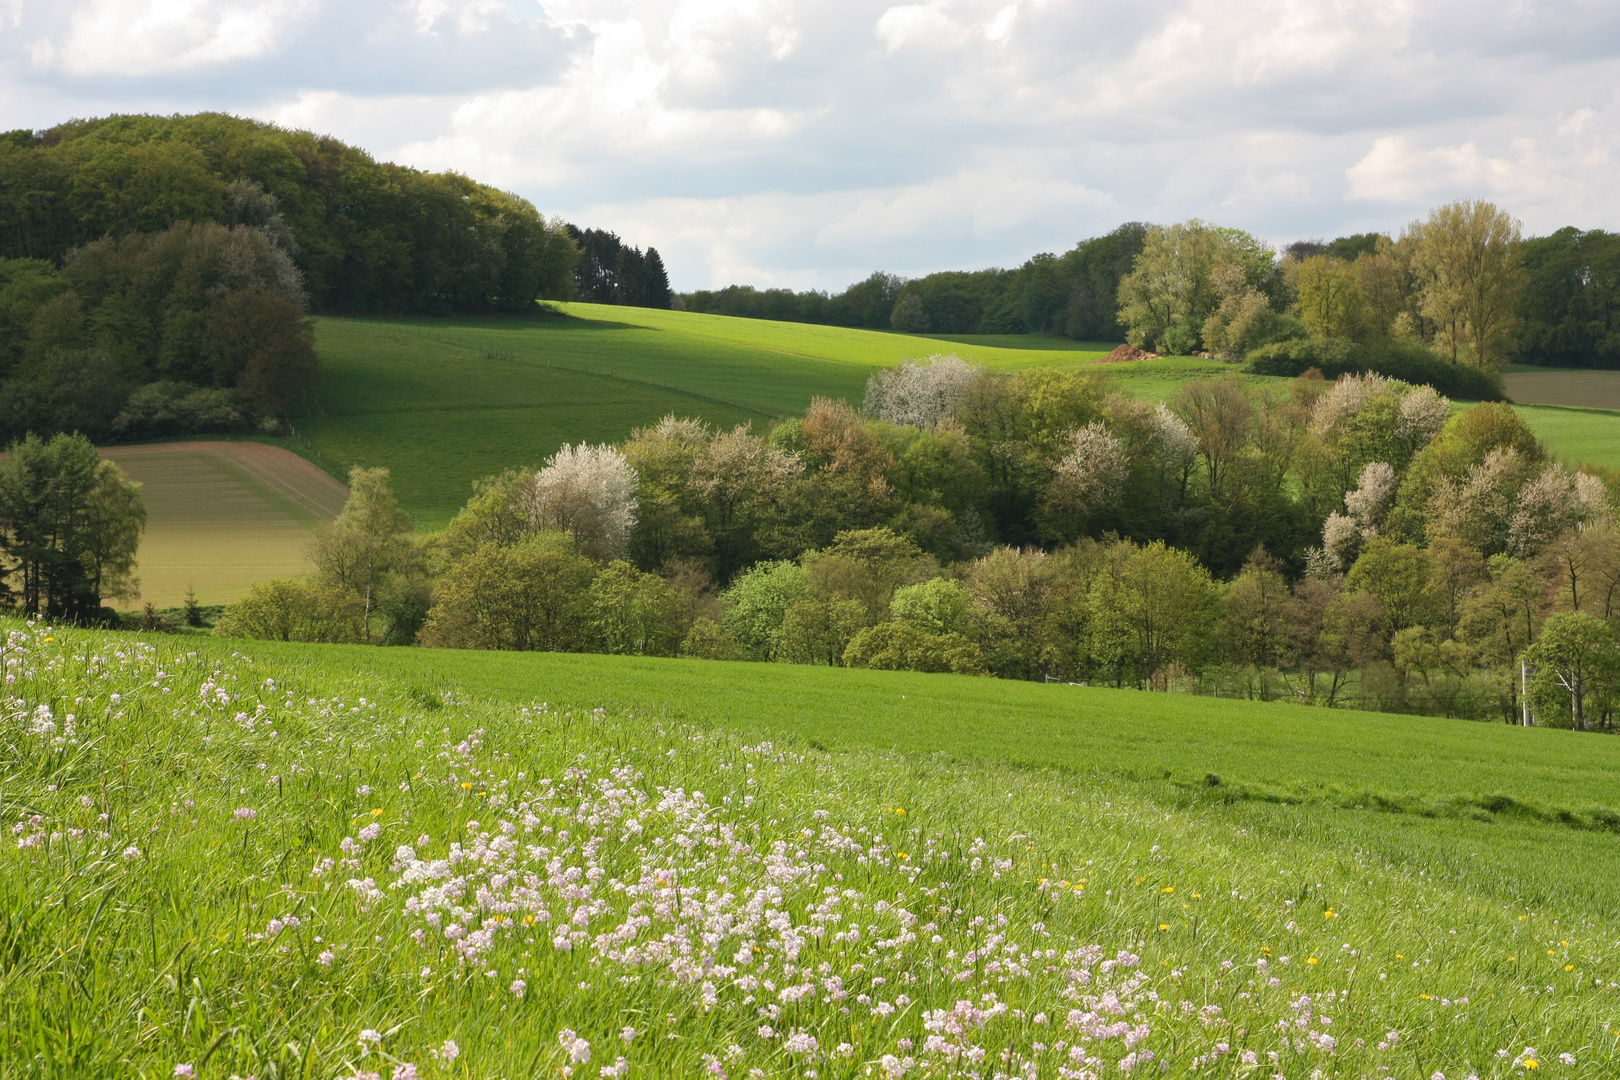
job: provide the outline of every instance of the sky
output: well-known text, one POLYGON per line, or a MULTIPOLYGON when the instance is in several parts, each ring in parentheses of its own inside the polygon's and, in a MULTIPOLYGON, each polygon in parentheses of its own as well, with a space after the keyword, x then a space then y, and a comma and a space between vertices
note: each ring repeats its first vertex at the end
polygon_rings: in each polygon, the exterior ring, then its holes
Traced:
POLYGON ((1528 235, 1565 227, 1620 229, 1620 6, 1618 0, 1129 0, 943 0, 902 4, 801 0, 0 0, 0 129, 43 128, 75 116, 220 110, 335 136, 384 159, 432 170, 453 169, 529 198, 542 212, 658 247, 679 290, 738 284, 836 290, 878 269, 904 274, 1013 265, 1131 221, 1169 222, 1194 217, 1246 229, 1277 244, 1371 230, 1391 232, 1454 198, 1490 198, 1520 218, 1528 235))

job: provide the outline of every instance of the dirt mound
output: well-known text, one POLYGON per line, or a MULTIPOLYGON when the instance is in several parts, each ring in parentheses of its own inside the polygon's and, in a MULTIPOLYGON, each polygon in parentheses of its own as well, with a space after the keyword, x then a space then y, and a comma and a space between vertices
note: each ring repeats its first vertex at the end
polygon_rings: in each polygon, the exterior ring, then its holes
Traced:
POLYGON ((1104 363, 1113 363, 1155 359, 1159 359, 1161 355, 1142 350, 1126 344, 1121 344, 1099 362, 1104 363))

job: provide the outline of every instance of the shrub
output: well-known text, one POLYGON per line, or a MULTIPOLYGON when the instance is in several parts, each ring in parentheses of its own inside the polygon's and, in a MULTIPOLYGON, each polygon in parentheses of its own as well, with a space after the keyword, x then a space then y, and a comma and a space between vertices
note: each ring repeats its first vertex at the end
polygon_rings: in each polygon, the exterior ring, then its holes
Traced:
POLYGON ((1494 401, 1505 399, 1499 374, 1449 362, 1416 342, 1390 342, 1369 346, 1341 338, 1295 338, 1259 347, 1248 354, 1245 370, 1252 374, 1293 378, 1314 367, 1330 380, 1344 374, 1372 372, 1417 385, 1429 385, 1442 394, 1463 400, 1494 401))
POLYGON ((357 643, 364 641, 364 599, 352 593, 313 582, 280 579, 254 584, 245 596, 226 607, 214 629, 215 636, 298 642, 331 643, 357 643))
POLYGON ((200 388, 182 382, 160 381, 139 388, 130 397, 112 423, 113 432, 124 438, 160 438, 175 435, 240 431, 245 421, 227 392, 218 389, 200 388))
POLYGON ((700 616, 694 620, 681 646, 680 653, 684 656, 714 660, 744 660, 749 659, 745 651, 722 625, 707 617, 700 616))
POLYGON ((975 644, 958 633, 932 634, 907 623, 889 622, 864 629, 853 638, 844 654, 845 666, 859 668, 981 675, 987 674, 982 654, 975 644))

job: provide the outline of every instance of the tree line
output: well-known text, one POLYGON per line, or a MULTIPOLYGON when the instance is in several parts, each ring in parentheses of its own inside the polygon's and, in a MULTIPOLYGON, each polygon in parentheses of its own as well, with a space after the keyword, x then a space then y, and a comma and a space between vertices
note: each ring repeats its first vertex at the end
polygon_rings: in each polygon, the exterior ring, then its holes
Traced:
POLYGON ((880 273, 837 294, 739 286, 681 294, 675 302, 690 311, 938 334, 1044 333, 1086 341, 1119 341, 1178 355, 1204 351, 1238 360, 1265 344, 1296 342, 1263 358, 1273 375, 1278 367, 1370 370, 1408 363, 1416 345, 1485 370, 1507 362, 1557 366, 1620 368, 1620 234, 1567 227, 1544 237, 1522 238, 1519 223, 1488 201, 1463 201, 1439 208, 1396 235, 1365 233, 1325 241, 1298 241, 1277 252, 1246 232, 1195 220, 1165 227, 1131 222, 1060 255, 1038 254, 1016 269, 934 273, 910 280, 880 273), (1311 351, 1311 338, 1338 343, 1311 351))
POLYGON ((878 272, 836 294, 738 286, 679 294, 673 302, 682 309, 698 312, 918 333, 992 334, 1047 333, 1087 341, 1120 341, 1126 330, 1118 320, 1117 287, 1142 249, 1148 225, 1129 222, 1103 237, 1083 241, 1064 255, 1038 254, 1015 270, 950 271, 909 279, 878 272))
POLYGON ((266 583, 226 611, 221 634, 478 648, 588 651, 962 672, 1514 720, 1608 729, 1620 696, 1620 535, 1613 526, 1611 476, 1558 465, 1508 406, 1486 402, 1456 413, 1436 390, 1369 373, 1328 380, 1313 371, 1268 389, 1232 376, 1186 383, 1171 403, 1151 405, 1112 390, 1101 376, 1044 370, 999 374, 941 356, 874 375, 861 410, 826 398, 762 433, 669 416, 614 446, 566 446, 541 466, 488 477, 445 531, 412 537, 380 470, 354 472, 350 506, 318 542, 311 581, 266 583))

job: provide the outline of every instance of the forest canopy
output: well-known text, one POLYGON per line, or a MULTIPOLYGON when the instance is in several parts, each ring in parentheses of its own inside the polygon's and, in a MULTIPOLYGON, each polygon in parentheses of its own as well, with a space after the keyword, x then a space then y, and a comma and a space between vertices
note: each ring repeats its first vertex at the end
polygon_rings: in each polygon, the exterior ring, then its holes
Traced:
POLYGON ((162 232, 181 222, 270 227, 302 275, 314 312, 528 312, 536 299, 568 297, 576 251, 561 222, 545 219, 528 201, 454 173, 430 173, 381 161, 333 138, 216 113, 168 117, 134 115, 72 121, 43 131, 18 130, 0 135, 0 257, 39 259, 59 264, 70 250, 109 236, 162 232))

